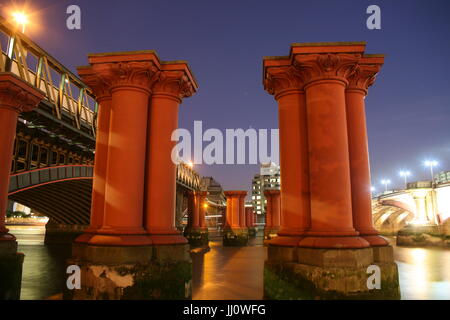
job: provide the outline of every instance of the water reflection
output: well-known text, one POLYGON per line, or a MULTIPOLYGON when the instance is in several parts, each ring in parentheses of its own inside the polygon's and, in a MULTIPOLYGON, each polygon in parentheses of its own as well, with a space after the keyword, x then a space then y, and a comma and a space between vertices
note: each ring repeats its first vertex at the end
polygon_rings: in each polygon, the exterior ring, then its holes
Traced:
POLYGON ((431 299, 447 300, 450 299, 450 249, 446 248, 415 248, 395 247, 395 256, 399 269, 399 274, 402 298, 406 300, 431 299))
MULTIPOLYGON (((240 248, 222 247, 220 239, 210 242, 211 250, 205 254, 192 254, 193 264, 193 298, 198 300, 221 299, 237 300, 242 299, 263 299, 263 264, 266 257, 266 248, 262 246, 262 237, 252 240, 251 246, 240 248)), ((12 228, 11 232, 17 236, 19 243, 19 250, 25 254, 25 260, 23 268, 22 299, 30 300, 43 299, 62 292, 65 284, 65 261, 70 255, 70 246, 45 246, 43 242, 45 229, 33 227, 34 228, 12 228)), ((394 251, 399 270, 402 299, 450 299, 450 249, 438 248, 413 248, 395 247, 394 251)))

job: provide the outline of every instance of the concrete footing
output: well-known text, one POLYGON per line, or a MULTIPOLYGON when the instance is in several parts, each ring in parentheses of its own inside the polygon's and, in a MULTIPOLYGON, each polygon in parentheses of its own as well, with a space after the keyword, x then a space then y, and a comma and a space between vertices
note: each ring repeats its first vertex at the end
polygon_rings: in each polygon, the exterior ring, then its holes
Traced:
POLYGON ((162 245, 127 247, 113 247, 93 246, 85 244, 73 243, 73 258, 68 260, 66 264, 79 266, 81 271, 81 290, 65 290, 63 299, 80 300, 139 300, 146 299, 150 300, 169 299, 190 299, 192 295, 191 281, 192 275, 192 264, 189 252, 189 245, 185 244, 175 245, 162 245))
POLYGON ((393 250, 391 246, 359 249, 324 249, 287 247, 268 245, 268 259, 265 264, 264 275, 264 298, 269 299, 279 299, 283 300, 300 299, 310 300, 315 299, 400 299, 398 272, 397 266, 393 259, 393 250), (368 283, 373 273, 369 267, 374 265, 380 268, 380 289, 369 289, 368 283))
POLYGON ((17 242, 13 240, 14 241, 0 241, 0 300, 20 300, 21 285, 22 277, 22 268, 24 260, 24 254, 17 252, 17 242))
POLYGON ((227 228, 223 230, 223 245, 226 246, 245 246, 247 245, 249 240, 249 236, 248 229, 246 228, 227 228))

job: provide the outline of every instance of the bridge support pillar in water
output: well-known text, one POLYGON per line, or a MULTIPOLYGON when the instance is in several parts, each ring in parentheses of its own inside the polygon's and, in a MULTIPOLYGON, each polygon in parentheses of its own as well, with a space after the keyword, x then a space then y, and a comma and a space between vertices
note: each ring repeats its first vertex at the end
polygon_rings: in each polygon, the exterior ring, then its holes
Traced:
POLYGON ((72 258, 66 263, 81 266, 81 290, 66 290, 65 299, 185 299, 191 297, 191 280, 192 274, 188 242, 175 227, 176 165, 171 158, 175 142, 171 140, 172 133, 178 126, 178 107, 184 97, 188 97, 196 91, 197 86, 186 62, 161 62, 154 51, 140 51, 89 55, 90 66, 78 69, 80 76, 101 99, 99 117, 108 118, 104 111, 109 111, 109 120, 104 123, 104 139, 107 143, 107 148, 101 148, 96 155, 94 179, 91 225, 74 243, 72 258), (96 166, 106 165, 106 171, 96 166))
POLYGON ((223 230, 223 246, 247 246, 249 238, 248 229, 246 225, 245 213, 245 209, 244 205, 245 197, 248 193, 245 191, 225 191, 224 193, 227 199, 226 217, 225 226, 223 230))
POLYGON ((397 266, 393 259, 393 250, 384 239, 378 236, 372 225, 370 203, 370 179, 364 109, 364 100, 368 87, 372 85, 384 59, 382 55, 364 55, 365 43, 293 44, 289 57, 266 58, 264 62, 265 88, 278 101, 279 111, 281 176, 281 224, 278 236, 269 242, 268 259, 265 264, 264 287, 265 297, 271 299, 350 299, 367 298, 396 299, 400 298, 397 266), (371 282, 374 278, 380 286, 371 282), (369 279, 374 271, 376 276, 369 279))
POLYGON ((206 212, 208 205, 206 199, 208 192, 206 191, 190 191, 188 198, 188 207, 189 215, 188 224, 185 230, 184 235, 188 240, 191 247, 200 247, 209 248, 209 239, 208 230, 206 226, 205 219, 206 212))
POLYGON ((280 192, 279 190, 265 190, 264 195, 267 201, 266 210, 265 224, 264 233, 264 240, 270 240, 275 237, 276 237, 279 230, 280 224, 280 211, 281 207, 280 192))
POLYGON ((21 282, 22 274, 22 266, 24 258, 23 254, 17 252, 17 242, 15 237, 7 232, 9 231, 5 226, 6 212, 8 203, 7 199, 9 180, 13 151, 14 138, 16 133, 16 128, 19 114, 23 112, 28 112, 35 108, 44 97, 42 93, 14 75, 10 73, 0 73, 0 182, 0 300, 16 300, 20 299, 21 282))

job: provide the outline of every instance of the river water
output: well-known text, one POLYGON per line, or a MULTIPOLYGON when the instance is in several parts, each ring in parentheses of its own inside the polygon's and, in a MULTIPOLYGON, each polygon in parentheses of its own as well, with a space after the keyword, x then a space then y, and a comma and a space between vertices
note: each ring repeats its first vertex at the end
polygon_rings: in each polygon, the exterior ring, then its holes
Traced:
MULTIPOLYGON (((219 240, 210 242, 211 250, 205 254, 193 254, 193 299, 197 300, 224 299, 236 300, 247 299, 262 299, 263 291, 263 263, 266 258, 266 248, 262 246, 262 238, 256 238, 249 247, 238 248, 222 247, 219 240)), ((21 299, 28 300, 44 299, 62 292, 66 277, 64 268, 66 259, 70 257, 70 246, 47 246, 43 244, 45 228, 41 227, 10 227, 10 232, 17 236, 19 244, 19 250, 25 254, 25 259, 23 270, 21 299)), ((440 248, 413 248, 395 247, 394 251, 399 270, 402 299, 408 300, 425 299, 431 299, 450 300, 450 249, 440 248)))

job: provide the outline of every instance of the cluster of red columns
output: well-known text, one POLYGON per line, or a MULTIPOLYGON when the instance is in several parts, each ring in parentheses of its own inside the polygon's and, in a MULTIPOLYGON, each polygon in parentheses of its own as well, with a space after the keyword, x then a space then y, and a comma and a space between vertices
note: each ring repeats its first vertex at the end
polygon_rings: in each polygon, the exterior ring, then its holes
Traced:
POLYGON ((226 211, 225 228, 229 228, 232 230, 236 230, 248 228, 247 224, 245 204, 245 198, 247 194, 247 191, 225 191, 224 193, 226 197, 227 201, 226 211))
POLYGON ((90 66, 78 68, 79 75, 92 90, 99 104, 94 176, 90 227, 75 242, 93 245, 117 245, 132 246, 186 243, 186 239, 175 229, 176 164, 172 162, 171 155, 175 142, 171 140, 172 132, 178 128, 178 108, 183 98, 188 97, 195 93, 197 85, 187 64, 183 61, 171 62, 161 62, 153 50, 140 52, 96 54, 88 56, 90 66))
POLYGON ((189 218, 187 227, 191 230, 206 230, 206 221, 205 219, 208 205, 207 200, 208 191, 190 191, 188 197, 188 206, 189 218))
POLYGON ((11 73, 2 73, 0 76, 0 242, 11 241, 15 241, 15 236, 8 234, 8 230, 5 226, 5 222, 7 206, 8 187, 13 151, 13 147, 19 113, 28 112, 36 108, 45 95, 40 91, 32 87, 11 73))
POLYGON ((373 227, 371 207, 371 187, 364 99, 384 61, 382 55, 364 55, 365 43, 321 43, 316 44, 293 44, 290 56, 284 57, 269 57, 264 59, 264 88, 278 100, 280 138, 281 192, 281 216, 279 236, 271 241, 272 245, 326 248, 363 248, 371 246, 383 246, 388 244, 373 227))

